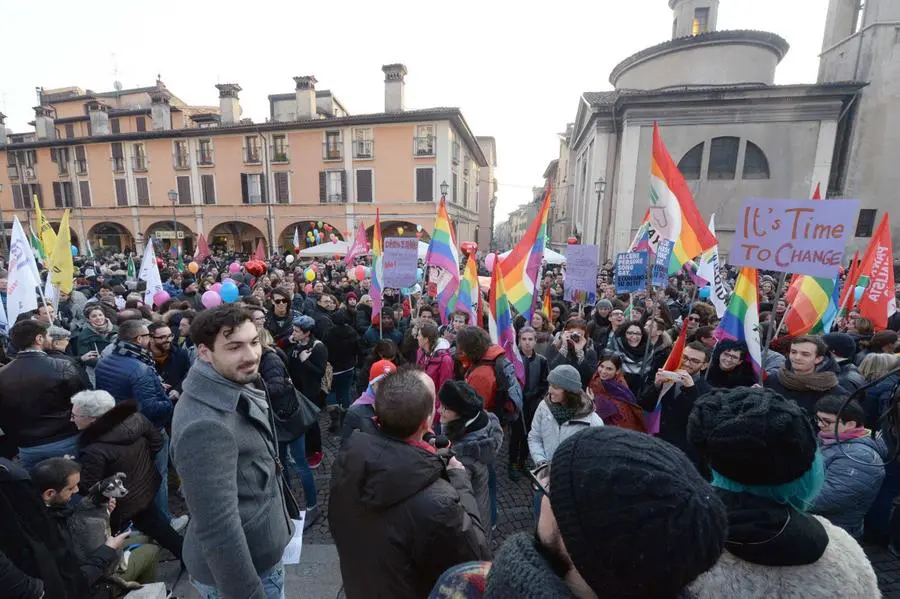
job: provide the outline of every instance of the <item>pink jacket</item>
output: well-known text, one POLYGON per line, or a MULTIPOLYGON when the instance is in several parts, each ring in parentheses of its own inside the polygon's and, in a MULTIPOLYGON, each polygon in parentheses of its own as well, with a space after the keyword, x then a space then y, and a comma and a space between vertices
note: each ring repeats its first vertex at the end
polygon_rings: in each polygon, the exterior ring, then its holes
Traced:
POLYGON ((439 413, 440 403, 437 396, 444 382, 453 378, 454 372, 454 361, 450 351, 449 341, 439 337, 435 350, 430 355, 426 355, 421 348, 417 350, 417 358, 416 363, 417 367, 425 371, 434 383, 436 392, 435 403, 435 423, 439 422, 439 413))

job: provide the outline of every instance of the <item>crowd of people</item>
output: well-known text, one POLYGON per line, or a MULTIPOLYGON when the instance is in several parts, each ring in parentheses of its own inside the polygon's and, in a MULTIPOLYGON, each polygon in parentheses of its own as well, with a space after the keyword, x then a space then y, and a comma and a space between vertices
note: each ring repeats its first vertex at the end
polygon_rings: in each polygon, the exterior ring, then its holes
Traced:
MULTIPOLYGON (((371 281, 336 259, 303 265, 291 255, 270 258, 263 272, 247 270, 245 256, 219 253, 190 273, 159 259, 167 300, 160 306, 145 299, 144 282, 127 277, 125 255, 76 261, 74 289, 16 319, 0 337, 0 500, 5 517, 0 519, 0 596, 18 599, 113 597, 125 592, 117 581, 152 582, 161 549, 180 560, 202 597, 284 597, 285 575, 281 558, 302 508, 305 528, 322 518, 313 470, 323 461, 323 434, 340 437, 330 483, 328 522, 339 556, 346 597, 878 597, 876 577, 859 543, 872 542, 900 549, 900 515, 893 515, 893 501, 900 492, 900 437, 894 399, 900 382, 899 314, 880 332, 856 311, 839 320, 829 334, 789 337, 780 325, 789 308, 768 275, 760 285, 760 328, 765 347, 762 378, 754 370, 746 343, 716 340, 717 313, 687 276, 672 277, 658 293, 618 294, 611 262, 602 267, 590 302, 564 301, 564 270, 546 267, 536 293, 533 314, 513 318, 523 371, 517 375, 514 360, 465 309, 445 315, 421 287, 372 295, 371 281), (511 536, 495 549, 491 534, 498 521, 498 467, 533 484, 535 533, 511 536), (129 491, 115 498, 102 497, 108 522, 104 541, 84 553, 80 511, 112 478, 129 491), (226 277, 236 282, 239 298, 207 309, 201 297, 226 277), (688 336, 676 369, 663 368, 682 329, 688 336), (183 497, 186 514, 171 514, 170 491, 183 497), (498 457, 504 441, 509 448, 506 464, 498 457)), ((0 270, 0 300, 6 303, 7 272, 0 270)))

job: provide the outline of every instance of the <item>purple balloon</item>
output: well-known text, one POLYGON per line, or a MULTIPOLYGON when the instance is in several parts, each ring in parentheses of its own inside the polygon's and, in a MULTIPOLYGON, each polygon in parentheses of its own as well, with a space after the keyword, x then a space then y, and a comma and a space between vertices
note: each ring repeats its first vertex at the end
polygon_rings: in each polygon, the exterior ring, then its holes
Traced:
POLYGON ((238 262, 234 262, 229 265, 228 269, 229 273, 234 274, 240 272, 241 268, 241 264, 238 262))
POLYGON ((221 288, 222 284, 223 283, 216 282, 210 286, 210 290, 214 292, 218 293, 221 288))
POLYGON ((208 290, 202 295, 201 300, 202 304, 207 308, 212 308, 221 304, 223 299, 213 290, 208 290))
POLYGON ((222 284, 223 285, 230 283, 236 285, 237 285, 236 281, 230 278, 226 278, 221 282, 220 289, 222 284))
POLYGON ((163 290, 158 290, 153 296, 153 300, 154 306, 159 307, 170 299, 170 294, 163 290))

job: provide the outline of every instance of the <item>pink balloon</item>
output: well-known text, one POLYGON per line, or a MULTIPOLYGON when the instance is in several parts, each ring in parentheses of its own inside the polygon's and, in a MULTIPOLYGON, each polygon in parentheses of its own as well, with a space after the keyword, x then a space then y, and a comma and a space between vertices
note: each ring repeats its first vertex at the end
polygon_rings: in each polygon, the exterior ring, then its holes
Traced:
POLYGON ((497 257, 496 253, 489 253, 485 258, 485 265, 489 271, 493 271, 497 257))
POLYGON ((234 274, 240 272, 241 268, 241 264, 238 262, 234 262, 229 265, 228 269, 229 273, 234 274))
POLYGON ((360 281, 364 279, 366 275, 366 271, 365 267, 360 265, 361 266, 357 266, 354 270, 354 274, 356 275, 357 280, 361 280, 360 281))
POLYGON ((312 292, 313 291, 313 287, 312 284, 308 283, 304 286, 304 292, 308 294, 312 292))
POLYGON ((216 291, 208 290, 202 295, 201 300, 202 304, 207 308, 212 308, 217 306, 222 303, 222 299, 216 291))
POLYGON ((218 293, 222 286, 222 283, 216 282, 210 286, 210 290, 214 292, 218 293))
POLYGON ((170 294, 163 290, 158 290, 153 296, 153 300, 154 306, 159 307, 170 299, 170 294))

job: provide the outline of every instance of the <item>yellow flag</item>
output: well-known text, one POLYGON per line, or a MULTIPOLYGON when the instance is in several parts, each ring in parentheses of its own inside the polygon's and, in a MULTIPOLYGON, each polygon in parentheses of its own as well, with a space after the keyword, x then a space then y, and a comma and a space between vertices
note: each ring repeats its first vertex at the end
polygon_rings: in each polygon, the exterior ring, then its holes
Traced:
POLYGON ((48 220, 44 216, 41 210, 37 195, 33 195, 33 203, 38 221, 39 227, 39 233, 41 241, 47 255, 48 260, 52 260, 52 256, 57 244, 57 236, 48 220))
POLYGON ((73 288, 73 260, 71 250, 71 242, 69 224, 69 209, 66 209, 60 223, 58 233, 56 236, 56 245, 52 255, 56 258, 52 260, 50 271, 51 273, 51 282, 56 288, 65 293, 71 293, 73 288))

